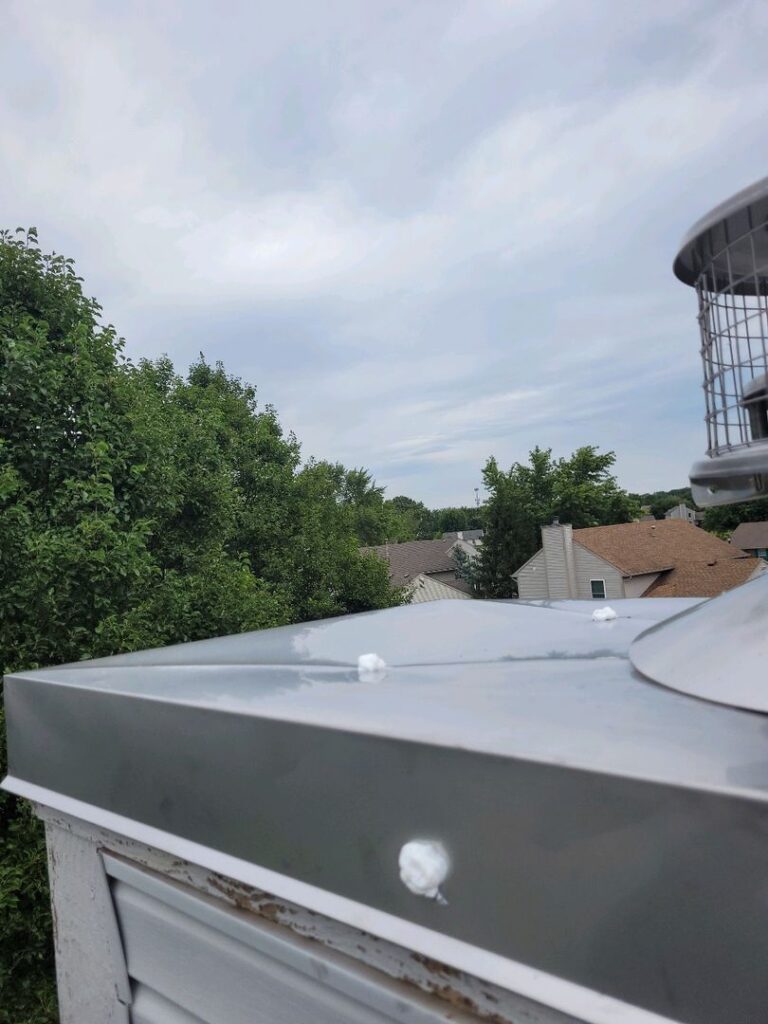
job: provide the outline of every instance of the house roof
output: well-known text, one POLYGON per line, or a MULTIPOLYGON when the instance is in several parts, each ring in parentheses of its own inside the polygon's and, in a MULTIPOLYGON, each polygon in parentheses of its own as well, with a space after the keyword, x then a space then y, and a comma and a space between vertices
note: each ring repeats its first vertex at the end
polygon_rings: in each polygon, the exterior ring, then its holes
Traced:
POLYGON ((731 538, 731 544, 743 549, 768 549, 768 521, 752 522, 738 524, 731 538))
POLYGON ((445 532, 442 537, 443 540, 449 539, 456 540, 460 539, 468 542, 480 540, 484 537, 484 529, 473 529, 471 530, 456 531, 450 532, 445 532))
POLYGON ((653 522, 637 522, 573 530, 573 539, 600 557, 610 562, 626 576, 631 576, 672 569, 684 563, 716 563, 749 557, 744 551, 683 520, 670 519, 653 522))
POLYGON ((443 538, 438 540, 421 540, 362 548, 361 553, 376 555, 389 563, 391 581, 397 585, 409 584, 420 574, 428 574, 452 571, 456 568, 451 552, 456 543, 456 538, 443 538))
POLYGON ((700 562, 694 562, 683 564, 660 576, 645 593, 643 597, 678 597, 694 595, 702 597, 712 597, 747 582, 761 567, 762 560, 754 557, 740 557, 727 560, 719 560, 713 565, 700 562))

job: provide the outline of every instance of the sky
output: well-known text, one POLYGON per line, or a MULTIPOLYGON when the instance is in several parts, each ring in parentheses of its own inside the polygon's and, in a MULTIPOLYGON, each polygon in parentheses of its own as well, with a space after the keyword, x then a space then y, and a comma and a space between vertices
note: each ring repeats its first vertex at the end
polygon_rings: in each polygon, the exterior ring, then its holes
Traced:
POLYGON ((585 443, 616 451, 619 483, 635 492, 682 486, 705 445, 694 294, 671 275, 680 237, 708 209, 768 171, 768 4, 763 0, 355 0, 100 2, 0 0, 0 226, 36 225, 43 247, 74 257, 88 293, 97 297, 133 359, 169 354, 181 372, 202 352, 254 386, 301 442, 303 454, 368 468, 390 496, 404 493, 434 506, 472 503, 488 456, 509 467, 537 444, 564 456, 585 443))

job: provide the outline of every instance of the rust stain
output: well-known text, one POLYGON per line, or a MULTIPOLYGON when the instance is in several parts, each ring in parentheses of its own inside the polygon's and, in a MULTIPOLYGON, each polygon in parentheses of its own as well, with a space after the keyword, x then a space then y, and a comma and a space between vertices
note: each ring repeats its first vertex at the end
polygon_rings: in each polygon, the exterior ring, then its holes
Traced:
POLYGON ((430 987, 434 995, 442 999, 456 1009, 474 1014, 490 1024, 510 1024, 508 1019, 496 1013, 487 1013, 474 1001, 467 996, 448 985, 430 987))
MULTIPOLYGON (((449 984, 438 984, 432 981, 419 983, 407 974, 398 974, 398 980, 429 995, 440 999, 455 1010, 474 1015, 480 1021, 490 1024, 511 1024, 510 1018, 479 1005, 476 1001, 449 984)), ((487 992, 481 994, 493 1002, 498 1003, 498 999, 487 992)), ((422 961, 426 959, 419 954, 412 954, 413 958, 422 961)), ((436 961, 431 961, 439 967, 445 966, 436 961)), ((451 967, 447 971, 454 971, 451 967)))
POLYGON ((457 978, 461 975, 459 971, 441 962, 427 956, 417 953, 412 953, 411 958, 416 962, 422 965, 429 973, 441 976, 457 978))
POLYGON ((266 901, 256 904, 254 907, 255 912, 275 923, 279 923, 280 915, 285 911, 280 905, 272 901, 266 901))
POLYGON ((238 882, 226 882, 215 875, 208 875, 208 883, 240 909, 257 915, 274 923, 281 923, 281 918, 286 912, 286 908, 262 891, 238 882))

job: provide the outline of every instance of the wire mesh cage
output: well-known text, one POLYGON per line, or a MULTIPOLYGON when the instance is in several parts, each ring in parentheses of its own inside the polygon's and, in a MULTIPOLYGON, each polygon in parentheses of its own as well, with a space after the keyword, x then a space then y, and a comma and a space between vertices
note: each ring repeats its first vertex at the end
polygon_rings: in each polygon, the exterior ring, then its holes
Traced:
POLYGON ((695 464, 690 475, 694 499, 702 505, 720 504, 768 494, 768 178, 733 197, 694 226, 686 238, 675 263, 675 274, 696 289, 698 306, 707 434, 707 459, 695 464))

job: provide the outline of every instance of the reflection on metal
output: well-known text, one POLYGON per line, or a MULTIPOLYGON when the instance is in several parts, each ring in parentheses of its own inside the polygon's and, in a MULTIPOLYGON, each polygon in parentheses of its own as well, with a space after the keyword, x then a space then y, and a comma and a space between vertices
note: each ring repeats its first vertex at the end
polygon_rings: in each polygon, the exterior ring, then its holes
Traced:
POLYGON ((697 290, 708 438, 708 458, 695 464, 690 473, 693 498, 700 505, 718 505, 768 494, 768 179, 763 179, 726 201, 697 223, 685 237, 673 268, 678 278, 697 290))
POLYGON ((593 603, 449 602, 421 605, 12 676, 6 680, 10 773, 5 788, 358 928, 583 1021, 626 1024, 659 1018, 697 1024, 760 1019, 768 1000, 768 909, 765 904, 765 837, 768 832, 768 764, 764 716, 711 705, 646 681, 629 662, 629 644, 661 618, 692 607, 693 601, 615 601, 616 620, 592 622, 593 603), (413 896, 399 878, 398 851, 412 837, 438 837, 451 858, 446 905, 413 896), (364 651, 377 651, 389 667, 381 681, 360 680, 356 660, 364 651))
POLYGON ((697 606, 675 618, 657 625, 635 639, 630 648, 630 658, 635 668, 654 681, 679 691, 719 703, 768 713, 768 572, 753 581, 697 606))

